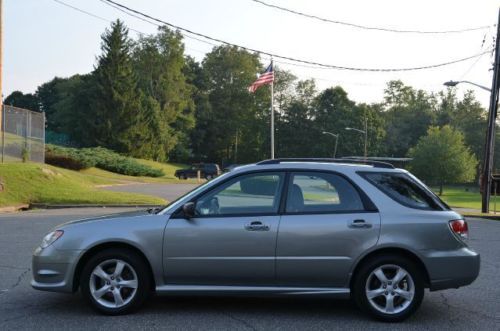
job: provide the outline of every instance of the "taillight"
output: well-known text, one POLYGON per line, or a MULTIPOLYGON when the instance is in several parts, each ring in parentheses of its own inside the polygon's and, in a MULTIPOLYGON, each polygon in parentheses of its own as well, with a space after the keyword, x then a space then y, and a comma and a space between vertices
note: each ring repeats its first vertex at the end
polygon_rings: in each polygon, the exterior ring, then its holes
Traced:
POLYGON ((466 221, 461 219, 459 220, 453 220, 449 222, 450 227, 452 231, 463 239, 468 239, 468 226, 466 221))

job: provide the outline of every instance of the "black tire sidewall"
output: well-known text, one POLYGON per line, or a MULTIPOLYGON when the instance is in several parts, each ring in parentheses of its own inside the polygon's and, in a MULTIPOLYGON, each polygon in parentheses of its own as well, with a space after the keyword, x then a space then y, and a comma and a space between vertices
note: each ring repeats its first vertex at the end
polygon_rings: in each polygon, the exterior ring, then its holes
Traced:
POLYGON ((85 265, 82 272, 80 287, 83 295, 92 306, 95 309, 99 312, 108 315, 117 315, 126 314, 134 311, 141 306, 141 305, 151 293, 151 277, 149 269, 141 256, 131 250, 123 249, 107 249, 96 254, 89 259, 85 265), (100 305, 92 296, 90 292, 90 276, 95 267, 102 262, 111 259, 117 259, 125 261, 133 268, 137 275, 138 279, 138 286, 137 291, 133 299, 125 306, 118 308, 110 308, 100 305))
POLYGON ((424 293, 424 281, 422 273, 410 259, 397 255, 381 255, 372 258, 362 265, 355 276, 352 289, 353 293, 353 298, 359 308, 369 314, 376 319, 387 322, 400 322, 412 315, 419 307, 423 299, 424 293), (385 314, 377 310, 371 305, 366 296, 365 288, 367 279, 371 272, 375 269, 385 264, 390 264, 397 265, 405 269, 411 276, 413 280, 415 288, 415 294, 412 303, 406 309, 399 313, 395 314, 385 314))

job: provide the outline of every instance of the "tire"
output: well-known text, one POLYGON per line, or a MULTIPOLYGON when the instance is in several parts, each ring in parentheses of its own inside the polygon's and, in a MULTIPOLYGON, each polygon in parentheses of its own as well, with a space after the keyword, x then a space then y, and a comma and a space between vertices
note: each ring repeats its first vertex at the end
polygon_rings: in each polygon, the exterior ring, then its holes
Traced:
POLYGON ((188 179, 187 175, 183 175, 182 177, 185 181, 186 180, 188 179))
POLYGON ((205 178, 206 180, 210 180, 213 179, 213 175, 206 175, 205 178))
POLYGON ((353 298, 359 308, 370 315, 374 318, 386 322, 399 322, 404 320, 413 314, 420 307, 424 294, 424 280, 422 274, 411 260, 398 255, 379 255, 365 262, 356 273, 352 286, 353 298), (393 284, 397 275, 400 279, 397 284, 393 284), (392 310, 390 302, 393 302, 392 310), (369 292, 372 299, 369 299, 369 292))
POLYGON ((84 267, 82 273, 80 286, 83 295, 93 308, 102 314, 111 315, 120 315, 132 312, 141 306, 151 293, 151 275, 148 267, 142 257, 133 251, 125 249, 106 249, 91 257, 84 267), (120 274, 115 274, 117 266, 120 266, 121 270, 120 274))

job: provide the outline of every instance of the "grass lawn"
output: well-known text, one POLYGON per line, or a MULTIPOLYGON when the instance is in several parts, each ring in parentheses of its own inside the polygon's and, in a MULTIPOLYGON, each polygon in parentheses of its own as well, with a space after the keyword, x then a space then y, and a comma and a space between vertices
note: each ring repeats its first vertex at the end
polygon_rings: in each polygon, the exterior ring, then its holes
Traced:
POLYGON ((0 164, 0 180, 3 184, 3 189, 0 193, 0 206, 6 206, 30 203, 65 204, 163 204, 167 201, 157 197, 139 194, 106 191, 98 189, 95 185, 108 185, 123 182, 124 179, 118 177, 130 177, 109 173, 115 176, 98 176, 82 172, 74 171, 37 163, 10 163, 0 164))
MULTIPOLYGON (((452 207, 456 207, 481 210, 481 196, 477 187, 453 186, 448 186, 443 188, 443 195, 439 197, 452 207)), ((493 210, 494 206, 495 197, 492 195, 490 203, 490 209, 493 210)), ((500 197, 498 197, 497 209, 500 210, 500 197)), ((438 193, 439 189, 437 188, 433 188, 434 192, 438 193)))

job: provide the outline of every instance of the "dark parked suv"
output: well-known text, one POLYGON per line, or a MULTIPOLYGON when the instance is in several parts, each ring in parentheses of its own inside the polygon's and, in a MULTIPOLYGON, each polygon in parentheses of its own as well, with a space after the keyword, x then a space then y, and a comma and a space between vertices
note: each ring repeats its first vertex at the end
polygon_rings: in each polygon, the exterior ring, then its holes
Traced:
POLYGON ((193 164, 190 168, 186 169, 182 169, 176 170, 175 175, 177 178, 181 179, 196 178, 199 170, 201 178, 212 179, 216 177, 221 173, 220 169, 218 165, 214 163, 207 163, 205 164, 193 164))

